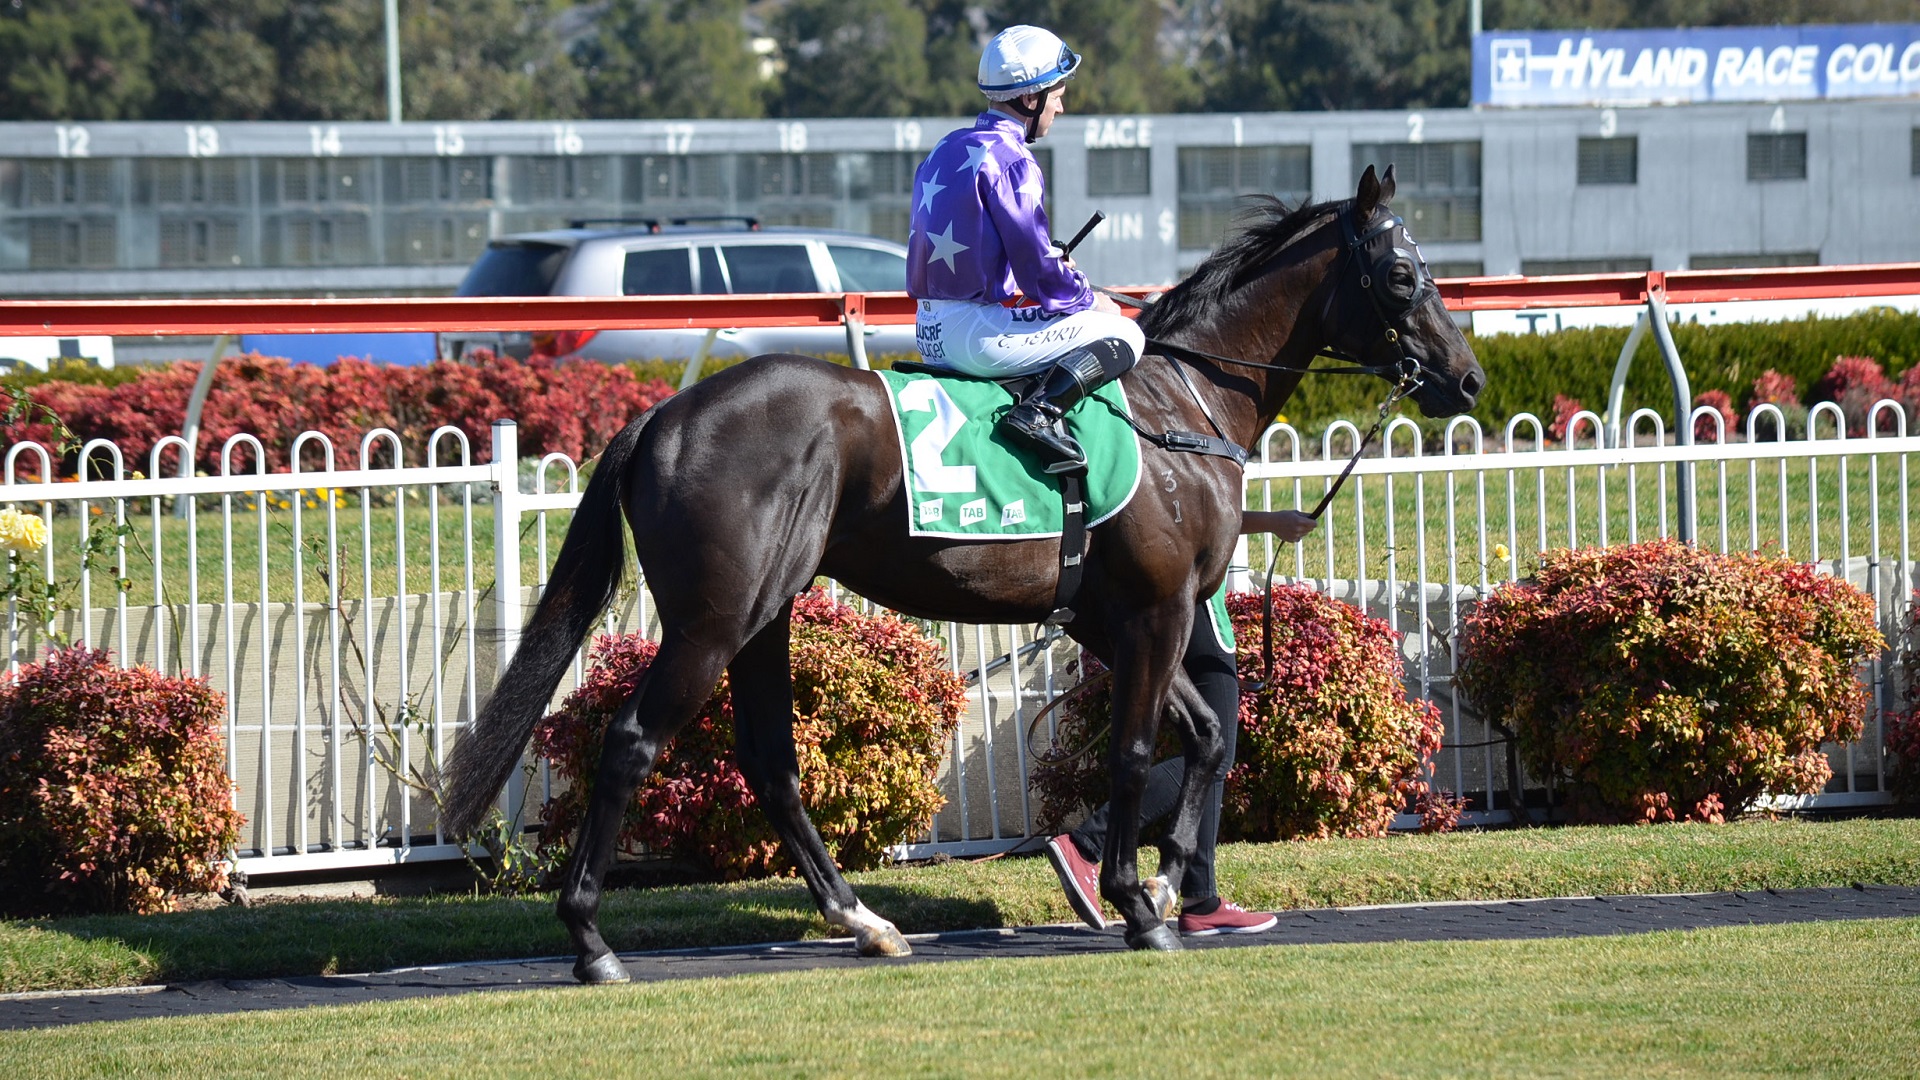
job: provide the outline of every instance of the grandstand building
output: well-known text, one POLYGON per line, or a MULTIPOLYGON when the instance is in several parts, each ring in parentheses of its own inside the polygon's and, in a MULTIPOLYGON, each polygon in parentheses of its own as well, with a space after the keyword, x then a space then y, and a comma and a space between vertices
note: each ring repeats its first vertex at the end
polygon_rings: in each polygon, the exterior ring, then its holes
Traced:
MULTIPOLYGON (((491 236, 560 225, 574 219, 746 215, 767 223, 841 228, 905 240, 914 168, 927 149, 960 119, 762 121, 378 124, 0 123, 0 297, 432 294, 450 291, 491 236)), ((1366 163, 1397 164, 1400 209, 1439 276, 1561 273, 1898 261, 1920 258, 1920 102, 1910 100, 1667 107, 1065 117, 1036 149, 1047 169, 1056 235, 1068 236, 1097 208, 1109 217, 1077 256, 1094 279, 1113 284, 1169 282, 1190 268, 1219 240, 1239 196, 1260 191, 1291 200, 1348 196, 1366 163)))

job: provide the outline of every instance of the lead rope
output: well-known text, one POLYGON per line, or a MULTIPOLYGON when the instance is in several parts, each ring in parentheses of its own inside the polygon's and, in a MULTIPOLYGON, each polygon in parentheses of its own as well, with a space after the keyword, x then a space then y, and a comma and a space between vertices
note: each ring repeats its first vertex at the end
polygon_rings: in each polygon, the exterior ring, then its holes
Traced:
MULTIPOLYGON (((1351 474, 1359 461, 1386 424, 1394 406, 1418 388, 1420 380, 1416 372, 1404 375, 1392 392, 1380 405, 1377 417, 1342 470, 1308 516, 1318 522, 1351 474)), ((1276 541, 1271 547, 1270 558, 1263 586, 1262 644, 1264 685, 1272 685, 1275 665, 1272 630, 1273 614, 1273 578, 1280 549, 1286 541, 1276 541)), ((1389 327, 1388 335, 1397 341, 1397 334, 1389 327)))

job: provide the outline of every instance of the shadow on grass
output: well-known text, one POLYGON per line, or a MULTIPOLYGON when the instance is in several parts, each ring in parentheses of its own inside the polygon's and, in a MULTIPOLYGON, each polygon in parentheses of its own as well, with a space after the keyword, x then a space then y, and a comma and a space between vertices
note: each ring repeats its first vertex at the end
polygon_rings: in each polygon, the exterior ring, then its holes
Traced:
MULTIPOLYGON (((120 957, 118 982, 170 982, 220 978, 257 978, 351 973, 425 964, 572 954, 548 894, 525 898, 451 896, 286 902, 149 916, 87 916, 0 924, 0 954, 29 937, 47 964, 97 970, 87 956, 120 957)), ((742 945, 832 936, 802 882, 787 880, 608 891, 599 921, 610 946, 623 951, 742 945)), ((1001 913, 993 902, 907 887, 872 884, 859 889, 862 900, 910 934, 1001 925, 1001 913)), ((9 963, 0 955, 0 968, 40 965, 9 963)))

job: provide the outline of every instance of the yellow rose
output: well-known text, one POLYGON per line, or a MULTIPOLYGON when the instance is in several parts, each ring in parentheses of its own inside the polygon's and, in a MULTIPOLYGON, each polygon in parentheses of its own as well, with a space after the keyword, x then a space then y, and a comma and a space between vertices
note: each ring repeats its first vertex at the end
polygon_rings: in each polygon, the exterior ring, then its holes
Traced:
POLYGON ((1506 561, 1510 556, 1510 552, 1508 548, 1505 544, 1496 544, 1493 554, 1497 560, 1506 561))
POLYGON ((19 553, 33 553, 44 547, 48 537, 46 525, 39 516, 23 513, 15 507, 0 509, 0 548, 19 553))

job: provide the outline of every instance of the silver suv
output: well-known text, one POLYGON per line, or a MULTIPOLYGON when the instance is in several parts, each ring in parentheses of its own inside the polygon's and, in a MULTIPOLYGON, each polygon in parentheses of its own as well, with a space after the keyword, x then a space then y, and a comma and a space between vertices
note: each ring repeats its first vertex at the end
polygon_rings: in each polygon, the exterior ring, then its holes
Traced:
MULTIPOLYGON (((511 235, 494 239, 457 288, 458 296, 585 296, 873 292, 905 290, 906 249, 897 243, 869 236, 832 230, 763 227, 753 218, 591 219, 570 222, 567 229, 511 235), (713 221, 734 222, 731 228, 695 225, 713 221)), ((720 359, 786 351, 822 356, 849 352, 842 327, 759 327, 719 330, 710 343, 707 329, 571 331, 542 342, 544 352, 605 361, 693 358, 707 345, 707 356, 720 359)), ((478 347, 524 359, 533 349, 536 335, 521 331, 469 331, 440 334, 440 356, 456 358, 478 347)), ((867 354, 916 353, 913 326, 865 327, 867 354)))

